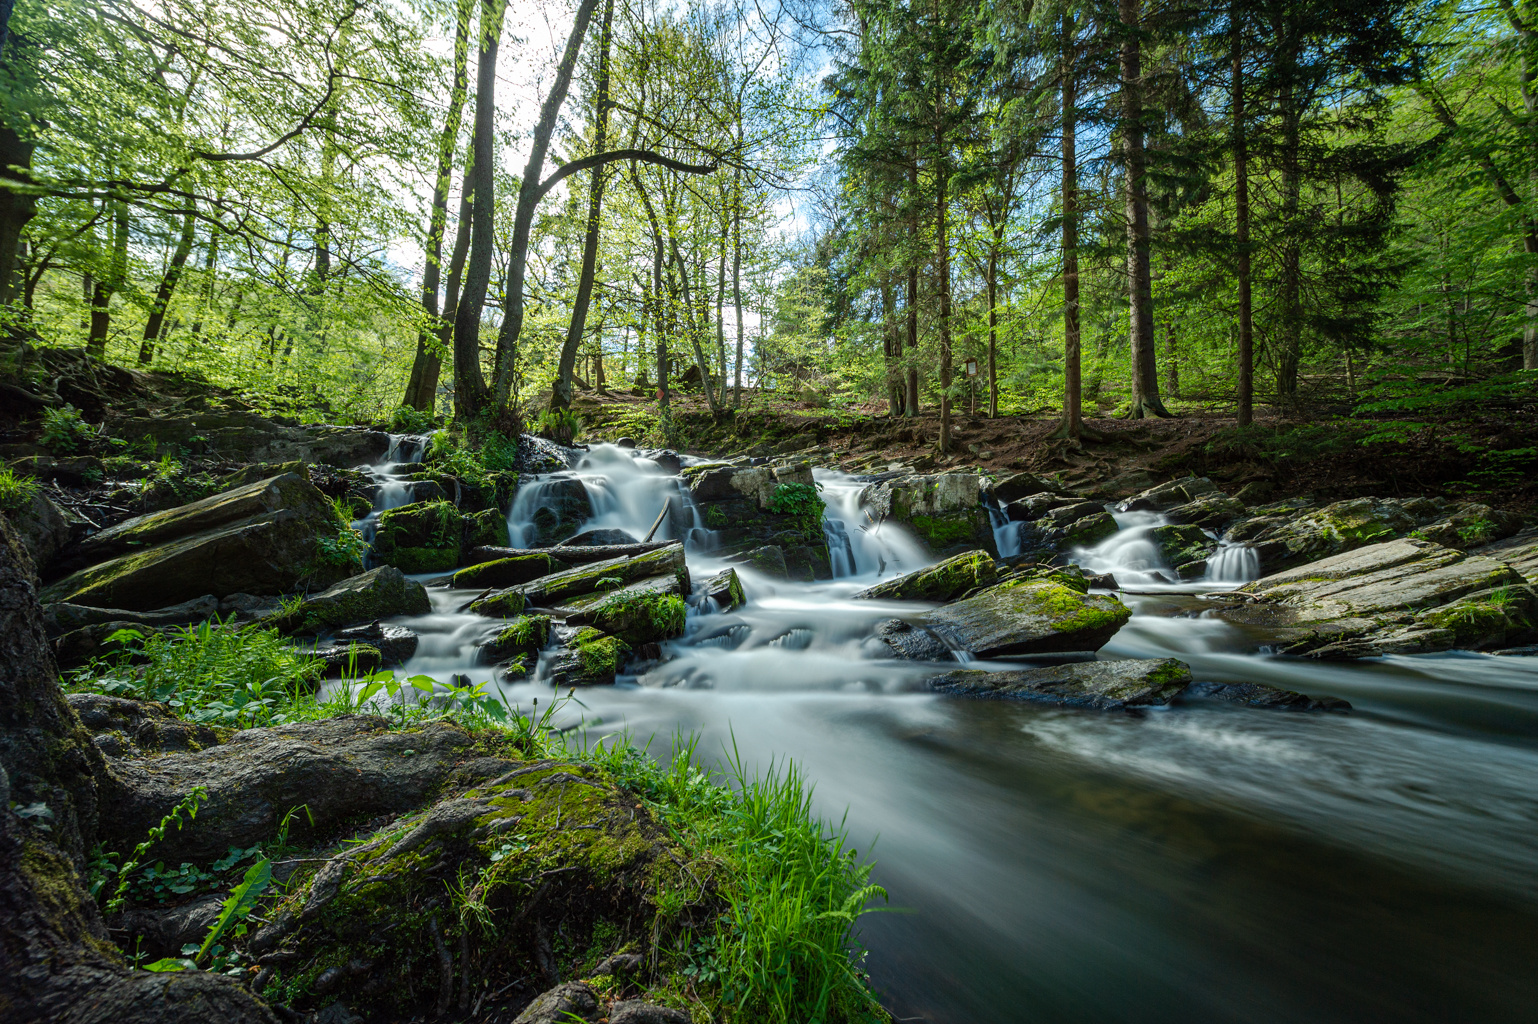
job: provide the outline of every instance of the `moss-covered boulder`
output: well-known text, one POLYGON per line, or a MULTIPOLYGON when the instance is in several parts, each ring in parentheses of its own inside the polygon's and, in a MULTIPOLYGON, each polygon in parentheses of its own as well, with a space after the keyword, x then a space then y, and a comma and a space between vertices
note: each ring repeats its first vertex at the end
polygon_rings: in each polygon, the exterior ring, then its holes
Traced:
POLYGON ((736 569, 727 568, 712 575, 697 586, 697 592, 712 601, 718 611, 730 611, 742 606, 747 601, 736 569))
POLYGON ((588 595, 562 607, 568 624, 590 624, 622 640, 631 648, 681 635, 684 630, 687 608, 676 577, 669 575, 639 582, 609 593, 588 595))
POLYGON ((1201 562, 1210 556, 1217 548, 1217 544, 1201 527, 1193 525, 1164 525, 1150 531, 1149 540, 1155 547, 1165 565, 1178 569, 1190 563, 1201 562))
POLYGON ((888 599, 944 602, 955 599, 972 590, 990 585, 996 581, 997 571, 993 558, 983 551, 976 550, 953 556, 938 563, 891 579, 860 591, 851 596, 857 599, 888 599))
POLYGON ((1118 527, 1112 515, 1102 509, 1056 528, 1043 531, 1043 537, 1063 551, 1094 546, 1117 532, 1118 527))
POLYGON ((496 508, 490 508, 462 515, 464 531, 463 548, 468 550, 481 546, 499 546, 508 544, 509 536, 505 514, 496 508))
POLYGON ((463 518, 454 504, 446 500, 407 504, 381 513, 373 542, 375 558, 408 574, 449 571, 459 564, 464 530, 463 518))
POLYGON ((522 526, 518 544, 529 547, 544 547, 554 545, 575 535, 593 514, 591 500, 582 481, 574 476, 557 476, 521 483, 520 488, 520 505, 526 499, 533 504, 534 510, 530 522, 522 526))
POLYGON ((565 639, 560 650, 542 667, 549 682, 556 687, 614 684, 616 674, 623 667, 631 649, 624 641, 592 626, 583 626, 565 639))
MULTIPOLYGON (((682 951, 718 910, 709 881, 719 869, 673 843, 645 806, 595 767, 564 762, 507 760, 485 781, 449 792, 429 808, 398 819, 319 864, 305 864, 252 942, 252 953, 273 955, 265 990, 304 1013, 339 999, 353 1010, 378 1019, 440 1016, 456 1007, 461 991, 487 1001, 482 1013, 504 1020, 558 979, 594 979, 602 965, 627 971, 627 987, 666 989, 669 974, 681 968, 682 951), (647 954, 629 962, 624 955, 637 951, 647 954)), ((590 988, 572 984, 543 1008, 573 1007, 595 1020, 601 1004, 590 988)), ((605 1006, 624 990, 594 982, 605 1006)))
POLYGON ((1164 511, 1190 503, 1205 496, 1221 493, 1210 479, 1191 476, 1154 486, 1122 502, 1120 508, 1124 511, 1164 511))
POLYGON ((891 519, 906 525, 936 556, 946 556, 969 550, 982 550, 995 557, 997 553, 990 514, 981 504, 983 477, 968 473, 944 473, 928 476, 906 476, 872 485, 862 492, 861 501, 876 519, 891 519))
POLYGON ((427 614, 431 609, 430 600, 424 587, 393 566, 381 566, 345 580, 319 593, 306 597, 295 607, 269 619, 267 624, 289 633, 328 630, 395 616, 427 614))
POLYGON ((1018 579, 993 586, 973 596, 926 613, 924 624, 954 648, 985 658, 1037 653, 1098 650, 1130 619, 1131 611, 1114 596, 1085 594, 1061 582, 1049 579, 1018 579))
POLYGON ((1406 513, 1399 503, 1371 498, 1361 498, 1336 503, 1289 519, 1253 537, 1265 571, 1275 572, 1406 535, 1416 527, 1416 520, 1406 513))
POLYGON ((1471 503, 1458 508, 1444 520, 1416 529, 1415 535, 1452 548, 1467 549, 1484 545, 1509 537, 1518 532, 1521 524, 1521 518, 1514 514, 1496 510, 1485 504, 1471 503))
POLYGON ((1216 531, 1248 514, 1248 509, 1240 502, 1220 492, 1214 492, 1199 497, 1192 501, 1168 510, 1165 514, 1174 524, 1189 524, 1216 531))
POLYGON ((529 601, 521 589, 512 587, 476 599, 469 607, 470 612, 488 617, 510 619, 523 613, 529 606, 529 601))
POLYGON ((930 678, 929 686, 936 691, 973 697, 1026 700, 1106 710, 1164 704, 1191 684, 1192 676, 1188 665, 1173 658, 1095 661, 1003 672, 958 670, 930 678))
POLYGON ((529 582, 565 570, 568 566, 543 551, 527 553, 480 563, 460 570, 454 574, 452 583, 454 587, 463 589, 506 588, 529 582))
POLYGON ((632 557, 614 559, 582 566, 551 575, 524 585, 522 589, 531 604, 546 607, 577 597, 664 575, 676 578, 680 593, 688 593, 690 585, 683 544, 675 543, 663 548, 632 557))
POLYGON ((94 538, 81 548, 92 555, 125 550, 129 552, 80 570, 44 589, 43 600, 135 610, 159 608, 209 594, 222 598, 235 593, 276 594, 306 587, 328 586, 359 571, 350 526, 338 518, 328 499, 305 479, 289 474, 164 512, 132 519, 94 538))
POLYGON ((515 658, 522 658, 527 666, 531 666, 538 654, 548 645, 551 631, 551 617, 544 615, 519 616, 480 645, 480 660, 491 663, 499 663, 515 658))

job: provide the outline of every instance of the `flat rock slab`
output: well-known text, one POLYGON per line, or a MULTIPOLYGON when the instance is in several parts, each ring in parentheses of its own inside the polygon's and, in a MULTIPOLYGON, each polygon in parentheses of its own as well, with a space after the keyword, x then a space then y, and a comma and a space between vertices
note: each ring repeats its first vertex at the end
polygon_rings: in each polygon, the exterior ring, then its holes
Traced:
POLYGON ((430 600, 423 585, 406 577, 400 570, 392 566, 381 566, 340 582, 318 594, 306 598, 295 610, 270 620, 270 624, 284 631, 307 630, 314 631, 348 626, 399 615, 425 615, 431 610, 430 600))
POLYGON ((974 589, 991 585, 998 578, 994 559, 985 551, 975 550, 950 557, 936 564, 879 583, 851 595, 856 599, 881 599, 914 600, 943 602, 955 599, 974 589))
POLYGON ((1131 611, 1114 596, 1082 593, 1054 579, 1016 580, 991 587, 976 595, 934 610, 926 614, 923 624, 953 647, 984 659, 1024 654, 1099 650, 1131 617, 1131 611))
POLYGON ((1505 540, 1473 549, 1470 554, 1491 558, 1507 564, 1520 573, 1531 583, 1538 584, 1538 529, 1529 529, 1505 540))
POLYGON ((971 697, 1028 700, 1106 710, 1165 704, 1193 682, 1189 666, 1175 659, 1129 659, 1112 661, 1093 661, 1001 672, 962 669, 929 678, 928 684, 935 691, 971 697))

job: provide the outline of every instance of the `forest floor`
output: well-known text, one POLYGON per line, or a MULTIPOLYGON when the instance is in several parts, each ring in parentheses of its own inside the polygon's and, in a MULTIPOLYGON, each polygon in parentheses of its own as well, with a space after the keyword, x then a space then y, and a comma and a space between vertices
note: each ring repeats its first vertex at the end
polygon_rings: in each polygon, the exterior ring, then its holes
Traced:
POLYGON ((1043 416, 955 415, 950 454, 938 452, 939 416, 935 409, 897 420, 878 413, 818 408, 811 403, 781 401, 745 389, 743 409, 713 416, 698 393, 672 395, 673 427, 670 437, 661 430, 653 398, 617 393, 580 395, 575 409, 584 417, 586 441, 631 437, 643 445, 663 443, 702 456, 803 454, 816 464, 858 473, 877 473, 899 464, 919 471, 973 469, 995 475, 1029 471, 1070 489, 1110 498, 1123 497, 1169 478, 1192 474, 1210 477, 1232 494, 1248 486, 1250 500, 1308 495, 1328 501, 1367 495, 1401 497, 1416 495, 1479 498, 1493 505, 1528 512, 1538 508, 1538 410, 1470 409, 1413 423, 1332 416, 1288 415, 1263 407, 1250 427, 1240 428, 1229 410, 1187 411, 1173 418, 1137 420, 1089 418, 1084 422, 1100 439, 1078 443, 1052 438, 1059 420, 1043 416))

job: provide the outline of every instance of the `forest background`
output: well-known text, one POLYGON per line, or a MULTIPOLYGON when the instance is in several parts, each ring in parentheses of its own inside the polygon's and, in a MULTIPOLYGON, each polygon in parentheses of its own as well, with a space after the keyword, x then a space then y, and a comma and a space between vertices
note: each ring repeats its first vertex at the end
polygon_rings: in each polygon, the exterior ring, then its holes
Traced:
POLYGON ((1527 409, 1538 387, 1538 3, 1133 0, 1006 2, 588 0, 508 7, 506 0, 278 0, 266 6, 211 0, 3 0, 0 4, 0 296, 5 330, 121 363, 201 376, 259 408, 315 420, 425 424, 432 415, 511 420, 570 403, 574 387, 633 391, 653 401, 662 425, 681 384, 714 412, 773 401, 883 415, 942 411, 938 442, 947 447, 953 407, 994 415, 1057 415, 1074 435, 1087 415, 1159 416, 1191 410, 1351 415, 1372 419, 1376 438, 1409 437, 1449 409, 1527 409))

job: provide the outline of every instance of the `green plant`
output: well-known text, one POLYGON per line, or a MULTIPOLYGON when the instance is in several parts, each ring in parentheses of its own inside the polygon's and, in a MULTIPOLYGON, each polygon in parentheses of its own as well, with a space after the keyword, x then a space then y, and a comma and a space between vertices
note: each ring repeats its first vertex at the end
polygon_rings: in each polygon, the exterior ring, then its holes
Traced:
POLYGON ((35 496, 39 493, 40 485, 33 478, 16 476, 10 467, 0 468, 0 512, 12 512, 19 511, 29 506, 35 496))
POLYGON ((405 434, 423 434, 433 430, 436 424, 436 419, 431 412, 411 408, 407 406, 399 406, 392 412, 388 424, 389 430, 394 433, 405 434))
POLYGON ((582 419, 570 409, 547 409, 539 416, 538 429, 541 434, 560 444, 569 446, 577 439, 583 426, 582 419))
POLYGON ((91 428, 82 418, 78 410, 71 403, 61 407, 45 409, 43 413, 43 426, 39 436, 39 442, 50 450, 63 454, 73 453, 79 445, 86 442, 92 432, 91 428))
POLYGON ((156 843, 163 839, 169 827, 174 824, 179 832, 183 824, 183 813, 190 820, 195 819, 198 807, 208 798, 207 790, 201 786, 194 786, 190 792, 150 831, 146 839, 138 845, 118 873, 118 883, 105 907, 106 913, 114 913, 122 908, 126 900, 126 894, 132 873, 138 868, 146 852, 156 843))
POLYGON ((825 505, 819 494, 822 485, 789 482, 777 485, 769 501, 769 510, 777 514, 821 518, 825 505))
POLYGON ((162 456, 159 460, 154 471, 154 479, 160 481, 173 482, 183 474, 183 465, 172 455, 168 453, 162 456))
POLYGON ((177 713, 192 722, 241 727, 278 724, 294 719, 285 709, 303 702, 319 679, 324 663, 296 650, 274 630, 255 626, 232 628, 219 623, 206 622, 170 632, 145 635, 136 630, 119 630, 107 638, 109 643, 122 644, 122 649, 74 672, 69 681, 69 688, 165 702, 177 713))

